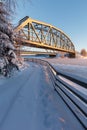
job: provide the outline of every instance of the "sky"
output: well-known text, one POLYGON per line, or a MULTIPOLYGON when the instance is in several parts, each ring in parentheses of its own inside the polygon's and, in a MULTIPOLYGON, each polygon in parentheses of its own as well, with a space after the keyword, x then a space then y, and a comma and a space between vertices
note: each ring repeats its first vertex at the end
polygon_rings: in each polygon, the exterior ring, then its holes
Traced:
POLYGON ((87 0, 25 0, 25 3, 24 0, 18 0, 18 5, 16 9, 16 13, 13 22, 14 24, 18 24, 16 23, 21 19, 26 16, 28 16, 34 19, 50 24, 60 29, 69 36, 69 37, 74 44, 77 51, 81 51, 83 48, 87 50, 87 13, 87 0))

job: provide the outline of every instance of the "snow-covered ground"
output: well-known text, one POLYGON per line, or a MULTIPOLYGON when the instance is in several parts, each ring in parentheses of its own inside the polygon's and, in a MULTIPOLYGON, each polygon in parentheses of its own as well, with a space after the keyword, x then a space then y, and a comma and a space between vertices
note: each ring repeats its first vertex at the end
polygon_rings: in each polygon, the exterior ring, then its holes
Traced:
POLYGON ((85 79, 86 81, 87 79, 87 58, 74 58, 76 59, 72 58, 74 59, 70 58, 52 58, 54 59, 49 58, 48 59, 44 59, 47 61, 51 63, 57 70, 69 73, 69 74, 73 74, 80 77, 85 79))
POLYGON ((0 81, 1 82, 0 85, 0 130, 83 130, 83 128, 76 118, 75 118, 73 114, 65 104, 57 93, 55 92, 53 87, 49 76, 47 70, 47 68, 36 64, 30 63, 29 62, 29 67, 17 73, 13 76, 7 79, 5 78, 1 78, 0 81))

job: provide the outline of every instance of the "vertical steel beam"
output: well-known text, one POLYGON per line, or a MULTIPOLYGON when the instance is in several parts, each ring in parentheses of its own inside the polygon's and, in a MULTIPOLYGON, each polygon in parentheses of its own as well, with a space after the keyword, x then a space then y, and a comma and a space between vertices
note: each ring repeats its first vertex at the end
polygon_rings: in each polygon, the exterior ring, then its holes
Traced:
POLYGON ((28 23, 28 40, 30 40, 30 23, 28 23))

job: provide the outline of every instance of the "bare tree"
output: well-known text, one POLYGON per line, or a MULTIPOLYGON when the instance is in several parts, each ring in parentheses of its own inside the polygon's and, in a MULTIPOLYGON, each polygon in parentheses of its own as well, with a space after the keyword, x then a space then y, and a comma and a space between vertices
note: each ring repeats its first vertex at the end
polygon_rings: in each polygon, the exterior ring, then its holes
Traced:
POLYGON ((87 53, 85 49, 82 49, 81 52, 82 57, 83 56, 87 56, 87 53))
MULTIPOLYGON (((16 8, 18 4, 18 0, 1 0, 6 2, 4 3, 6 3, 8 12, 12 12, 13 13, 16 8)), ((31 0, 21 0, 21 1, 23 4, 24 5, 27 3, 25 2, 32 3, 31 0)))

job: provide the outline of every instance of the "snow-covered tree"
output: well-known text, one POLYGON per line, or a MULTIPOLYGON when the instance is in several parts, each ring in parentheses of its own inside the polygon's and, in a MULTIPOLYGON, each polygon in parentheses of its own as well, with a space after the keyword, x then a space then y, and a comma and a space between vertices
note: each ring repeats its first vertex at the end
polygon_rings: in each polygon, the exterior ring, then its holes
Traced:
MULTIPOLYGON (((0 0, 0 54, 4 53, 6 48, 14 49, 14 37, 13 30, 10 20, 11 16, 10 18, 11 15, 10 14, 14 12, 14 8, 15 9, 17 4, 17 0, 0 0)), ((22 2, 24 1, 28 1, 27 2, 31 0, 22 0, 22 2)))
MULTIPOLYGON (((12 66, 12 63, 11 61, 15 61, 15 63, 13 63, 13 65, 15 65, 17 69, 18 69, 17 65, 15 64, 19 62, 17 61, 18 59, 15 53, 14 41, 14 37, 13 28, 11 22, 9 21, 11 21, 10 17, 12 13, 13 15, 13 13, 18 1, 16 0, 0 0, 0 56, 2 59, 2 56, 5 62, 5 65, 3 66, 7 66, 11 64, 12 66)), ((31 0, 22 0, 22 2, 27 1, 27 2, 31 0)), ((0 69, 1 71, 1 66, 0 69)))
POLYGON ((13 30, 10 22, 9 21, 9 13, 7 9, 8 6, 7 6, 5 2, 0 2, 0 52, 1 54, 4 53, 6 48, 14 49, 13 42, 14 44, 13 37, 13 30))
POLYGON ((1 0, 3 1, 0 0, 0 57, 3 57, 5 60, 5 64, 10 64, 9 59, 12 58, 10 59, 15 58, 16 58, 16 56, 14 50, 15 50, 14 43, 14 38, 12 25, 11 25, 9 17, 10 13, 10 12, 9 8, 10 9, 9 5, 8 0, 1 0), (12 55, 14 56, 11 56, 12 55))

